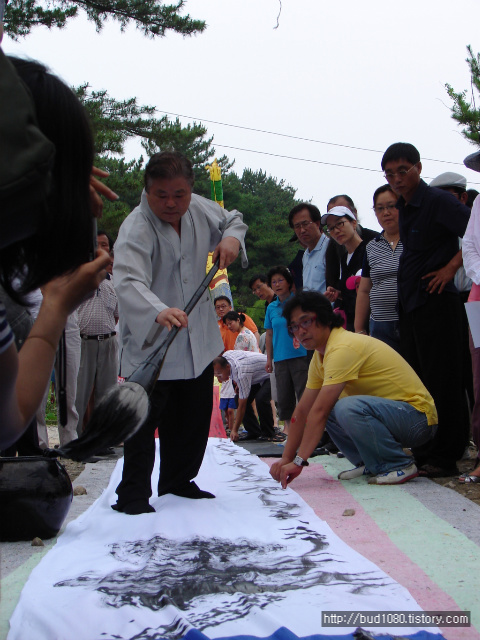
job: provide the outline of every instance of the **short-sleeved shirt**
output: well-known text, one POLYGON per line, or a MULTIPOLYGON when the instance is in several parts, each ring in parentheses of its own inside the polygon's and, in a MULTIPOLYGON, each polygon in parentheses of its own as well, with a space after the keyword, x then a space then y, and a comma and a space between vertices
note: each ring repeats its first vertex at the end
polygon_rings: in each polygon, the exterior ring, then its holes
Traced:
POLYGON ((117 296, 113 284, 112 278, 107 274, 109 277, 102 281, 94 295, 81 304, 78 308, 78 319, 81 335, 96 335, 109 333, 115 331, 116 319, 118 316, 118 305, 117 296))
POLYGON ((14 341, 14 336, 9 324, 8 323, 6 317, 6 310, 4 304, 0 300, 0 354, 6 351, 14 341))
POLYGON ((371 337, 346 331, 342 328, 335 328, 331 331, 323 357, 317 350, 310 364, 307 385, 308 389, 320 389, 324 386, 346 383, 341 397, 363 395, 368 395, 407 403, 426 415, 429 425, 438 424, 438 419, 433 398, 409 364, 395 351, 383 342, 371 337))
POLYGON ((264 354, 258 353, 228 350, 222 356, 228 361, 231 371, 230 376, 233 382, 237 384, 240 399, 248 399, 252 385, 257 384, 261 384, 270 379, 270 374, 266 372, 265 367, 267 363, 267 358, 264 354))
MULTIPOLYGON (((429 279, 422 280, 422 276, 444 267, 458 252, 458 238, 464 235, 470 215, 470 209, 451 194, 427 185, 422 179, 409 204, 401 196, 398 201, 400 238, 403 245, 403 252, 399 263, 398 280, 399 301, 405 311, 410 312, 426 303, 430 294, 426 290, 429 279)), ((444 292, 457 292, 453 280, 446 284, 444 292)))
POLYGON ((260 351, 255 335, 251 331, 245 327, 237 334, 234 348, 235 350, 248 351, 259 353, 260 351))
MULTIPOLYGON (((239 334, 231 332, 225 324, 224 324, 222 319, 218 320, 218 324, 223 342, 224 343, 225 351, 234 350, 235 346, 235 342, 238 335, 239 334)), ((245 317, 244 326, 255 334, 258 330, 257 327, 251 317, 244 313, 245 317)))
POLYGON ((367 244, 362 271, 362 276, 371 279, 372 285, 370 292, 370 300, 371 318, 375 321, 393 321, 398 320, 398 296, 397 277, 399 262, 403 247, 400 240, 393 251, 389 243, 382 234, 367 244))
POLYGON ((286 319, 282 316, 284 305, 280 300, 276 299, 270 303, 267 309, 264 325, 264 329, 272 329, 272 335, 274 358, 275 362, 301 357, 307 355, 307 351, 301 345, 297 350, 293 344, 293 339, 288 333, 286 319))
POLYGON ((303 289, 315 291, 323 294, 326 290, 326 251, 330 240, 322 233, 321 237, 313 250, 306 249, 302 256, 303 274, 303 289))

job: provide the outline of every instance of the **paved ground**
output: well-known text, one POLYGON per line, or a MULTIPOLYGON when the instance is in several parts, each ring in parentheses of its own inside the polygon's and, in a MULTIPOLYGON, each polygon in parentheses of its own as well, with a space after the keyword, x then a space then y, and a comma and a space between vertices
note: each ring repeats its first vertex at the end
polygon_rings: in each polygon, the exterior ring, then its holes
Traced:
MULTIPOLYGON (((337 473, 348 467, 348 462, 334 457, 320 457, 291 485, 333 530, 351 546, 375 563, 407 588, 425 610, 443 611, 450 610, 471 610, 476 629, 443 629, 444 636, 449 640, 480 640, 480 591, 475 589, 475 571, 480 553, 480 507, 448 488, 424 479, 417 479, 400 487, 379 487, 366 485, 364 478, 342 483, 336 480, 337 473), (345 509, 353 509, 354 515, 344 516, 345 509)), ((32 547, 29 542, 6 543, 0 544, 1 562, 0 640, 7 638, 8 620, 18 600, 22 587, 32 570, 57 539, 46 541, 46 547, 32 547)), ((88 508, 106 487, 117 458, 122 453, 120 448, 115 457, 86 465, 84 472, 74 481, 74 486, 85 486, 88 494, 75 497, 66 524, 88 508)))

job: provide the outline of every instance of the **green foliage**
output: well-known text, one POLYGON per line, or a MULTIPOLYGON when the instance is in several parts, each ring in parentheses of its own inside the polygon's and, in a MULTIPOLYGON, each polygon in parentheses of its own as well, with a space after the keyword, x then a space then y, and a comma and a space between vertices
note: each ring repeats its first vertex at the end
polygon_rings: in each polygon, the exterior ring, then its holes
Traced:
POLYGON ((63 28, 70 19, 78 15, 80 9, 85 12, 89 20, 93 21, 98 32, 101 30, 106 20, 111 18, 119 22, 122 32, 131 22, 148 37, 165 36, 167 31, 173 31, 186 36, 203 32, 207 26, 204 21, 192 19, 189 15, 179 15, 185 5, 185 0, 178 0, 173 4, 168 5, 156 0, 46 0, 42 1, 32 0, 10 0, 5 12, 4 27, 7 34, 14 39, 27 36, 34 27, 42 25, 48 28, 63 28))
POLYGON ((246 239, 246 247, 249 260, 249 268, 247 273, 242 269, 238 259, 229 269, 229 280, 231 284, 235 304, 243 308, 251 304, 253 295, 248 287, 249 274, 256 272, 266 272, 274 265, 288 265, 293 259, 299 248, 298 243, 288 243, 293 233, 288 224, 288 212, 299 202, 294 198, 296 190, 292 187, 260 170, 256 172, 246 168, 240 178, 234 173, 228 173, 223 179, 223 187, 225 199, 225 208, 230 209, 237 209, 244 214, 244 220, 249 227, 246 239))
MULTIPOLYGON (((109 172, 108 184, 120 197, 118 201, 105 203, 101 227, 115 238, 124 219, 138 203, 143 187, 144 157, 129 162, 123 157, 126 141, 139 140, 148 157, 161 150, 175 149, 185 154, 193 162, 196 179, 194 192, 205 197, 210 198, 210 177, 205 168, 215 157, 212 137, 208 137, 206 128, 199 122, 183 127, 178 119, 171 121, 165 116, 157 117, 155 107, 138 104, 135 98, 119 101, 109 96, 107 91, 94 91, 86 84, 74 90, 88 111, 94 133, 97 166, 109 172)), ((246 240, 246 245, 250 266, 248 273, 243 270, 238 259, 229 269, 229 278, 235 303, 244 308, 251 305, 255 298, 248 287, 249 273, 267 271, 271 267, 278 264, 288 265, 299 249, 298 243, 289 243, 292 232, 288 225, 288 212, 296 204, 294 188, 260 170, 245 169, 241 177, 232 171, 232 164, 225 155, 217 160, 222 170, 225 207, 230 210, 237 209, 244 214, 244 219, 249 228, 246 240)))
POLYGON ((455 92, 452 86, 448 84, 445 85, 447 92, 454 104, 451 108, 452 116, 460 125, 464 125, 462 133, 469 141, 480 146, 480 109, 476 108, 474 88, 479 95, 480 93, 480 54, 475 55, 470 45, 466 47, 469 55, 466 60, 470 70, 471 78, 471 99, 467 98, 468 92, 465 90, 459 93, 455 92))
MULTIPOLYGON (((263 333, 264 329, 265 311, 265 301, 258 299, 251 306, 243 307, 240 310, 244 311, 250 316, 257 326, 260 333, 263 333)), ((253 294, 250 296, 253 297, 253 294)))
MULTIPOLYGON (((143 175, 144 161, 143 157, 130 162, 121 157, 124 153, 126 143, 131 140, 139 140, 148 157, 159 151, 174 149, 187 155, 192 162, 196 178, 195 192, 206 197, 210 196, 210 178, 204 166, 211 162, 215 156, 215 150, 212 146, 212 138, 206 137, 208 130, 199 122, 183 127, 178 119, 170 121, 167 116, 156 116, 156 109, 152 106, 138 104, 136 98, 119 101, 109 96, 106 90, 94 91, 86 84, 73 89, 88 112, 94 135, 96 156, 95 165, 110 172, 108 184, 121 198, 115 203, 105 202, 102 227, 116 237, 120 225, 126 216, 138 204, 143 186, 143 175)), ((225 155, 217 160, 224 171, 228 171, 232 165, 225 155)))

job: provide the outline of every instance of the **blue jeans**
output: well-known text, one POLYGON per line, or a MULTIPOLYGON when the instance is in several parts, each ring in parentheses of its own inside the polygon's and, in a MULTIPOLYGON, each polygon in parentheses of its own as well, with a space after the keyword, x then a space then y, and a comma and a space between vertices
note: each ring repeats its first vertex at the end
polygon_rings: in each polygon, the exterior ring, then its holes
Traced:
POLYGON ((370 336, 379 339, 387 344, 398 352, 400 351, 400 338, 399 321, 376 321, 370 318, 369 323, 369 330, 370 336))
POLYGON ((349 396, 339 400, 331 412, 326 425, 327 430, 333 441, 355 467, 363 463, 369 471, 375 475, 404 468, 412 464, 412 457, 403 452, 403 447, 409 448, 418 446, 427 442, 433 437, 437 429, 436 425, 429 426, 425 414, 418 411, 408 403, 372 396, 349 396))

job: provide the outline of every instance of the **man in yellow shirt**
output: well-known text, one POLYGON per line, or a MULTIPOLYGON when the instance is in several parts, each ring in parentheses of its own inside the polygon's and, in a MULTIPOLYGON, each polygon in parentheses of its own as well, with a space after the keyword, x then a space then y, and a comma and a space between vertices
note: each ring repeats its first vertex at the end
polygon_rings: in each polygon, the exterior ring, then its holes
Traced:
POLYGON ((370 337, 346 331, 341 327, 342 318, 333 312, 330 302, 318 292, 303 291, 287 302, 284 312, 291 335, 296 336, 306 349, 315 350, 310 366, 306 388, 293 414, 289 435, 281 460, 272 466, 270 475, 285 487, 301 473, 326 428, 331 438, 355 468, 339 474, 339 479, 349 479, 369 474, 369 484, 400 484, 418 476, 418 471, 413 459, 402 448, 419 446, 433 438, 437 428, 437 414, 432 397, 414 371, 403 358, 385 343, 370 337))

